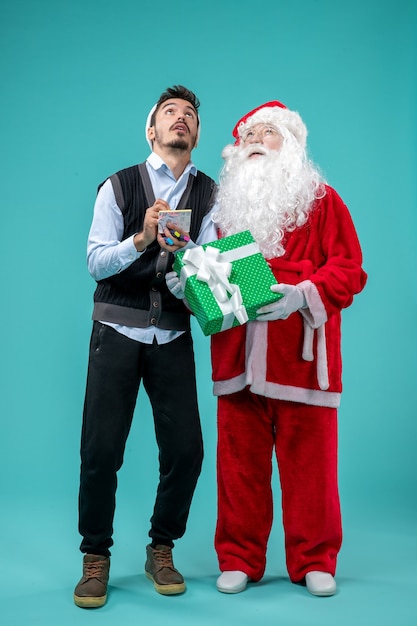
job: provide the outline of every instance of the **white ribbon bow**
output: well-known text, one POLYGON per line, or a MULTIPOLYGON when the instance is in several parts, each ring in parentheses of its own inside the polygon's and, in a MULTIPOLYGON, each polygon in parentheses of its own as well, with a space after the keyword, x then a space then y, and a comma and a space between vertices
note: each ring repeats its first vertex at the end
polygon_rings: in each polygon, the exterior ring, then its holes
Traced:
POLYGON ((239 286, 229 282, 229 278, 232 268, 232 263, 224 259, 224 255, 218 249, 211 246, 204 248, 199 246, 185 250, 182 259, 184 266, 181 271, 180 278, 182 289, 185 290, 185 285, 188 278, 194 274, 198 280, 207 283, 223 315, 222 331, 231 328, 236 317, 241 325, 245 323, 249 320, 245 306, 244 308, 241 292, 239 286))

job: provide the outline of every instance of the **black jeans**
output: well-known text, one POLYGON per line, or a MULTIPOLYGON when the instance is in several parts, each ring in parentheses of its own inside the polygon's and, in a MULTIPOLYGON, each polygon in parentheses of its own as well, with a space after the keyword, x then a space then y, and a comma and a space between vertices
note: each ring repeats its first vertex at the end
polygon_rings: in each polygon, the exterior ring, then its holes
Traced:
POLYGON ((79 502, 79 531, 83 538, 80 548, 82 552, 108 556, 112 541, 117 474, 122 465, 126 441, 129 433, 141 380, 149 397, 152 406, 159 457, 160 477, 149 534, 154 542, 173 546, 173 540, 184 535, 192 498, 201 469, 203 454, 202 437, 196 390, 194 353, 191 335, 188 331, 172 342, 164 345, 139 343, 98 322, 94 322, 90 345, 90 351, 81 441, 81 468, 79 502), (181 402, 176 401, 179 393, 181 402))

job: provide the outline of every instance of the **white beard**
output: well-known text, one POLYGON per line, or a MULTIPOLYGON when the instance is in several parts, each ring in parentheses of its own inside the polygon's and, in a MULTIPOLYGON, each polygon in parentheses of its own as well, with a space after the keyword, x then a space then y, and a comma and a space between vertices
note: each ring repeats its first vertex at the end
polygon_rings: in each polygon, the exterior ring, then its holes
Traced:
POLYGON ((296 141, 285 142, 279 151, 269 150, 260 144, 253 144, 245 148, 238 146, 227 146, 223 153, 226 162, 221 173, 218 197, 219 208, 214 217, 215 222, 225 236, 249 229, 265 258, 278 257, 284 255, 283 239, 285 234, 305 224, 315 200, 325 194, 321 176, 314 166, 306 159, 304 151, 296 141), (253 151, 260 152, 262 156, 247 158, 253 151))

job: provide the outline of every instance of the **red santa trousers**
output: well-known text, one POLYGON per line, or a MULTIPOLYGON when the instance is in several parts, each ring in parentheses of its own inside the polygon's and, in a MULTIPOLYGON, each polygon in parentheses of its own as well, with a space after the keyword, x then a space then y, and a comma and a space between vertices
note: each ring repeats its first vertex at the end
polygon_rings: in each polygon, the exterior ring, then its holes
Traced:
POLYGON ((283 524, 285 539, 286 563, 290 579, 294 582, 302 581, 308 571, 317 570, 335 574, 337 556, 342 542, 342 533, 337 471, 337 409, 320 407, 268 398, 245 391, 218 397, 218 517, 215 539, 215 545, 221 571, 241 570, 254 581, 259 581, 265 572, 267 544, 273 520, 273 506, 271 482, 273 450, 277 456, 282 494, 283 524))

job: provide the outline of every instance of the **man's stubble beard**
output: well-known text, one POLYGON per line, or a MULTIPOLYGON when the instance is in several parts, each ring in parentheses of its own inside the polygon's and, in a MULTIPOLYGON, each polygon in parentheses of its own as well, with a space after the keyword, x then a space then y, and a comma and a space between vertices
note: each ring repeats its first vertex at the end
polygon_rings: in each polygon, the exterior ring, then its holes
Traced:
MULTIPOLYGON (((163 142, 159 132, 155 129, 155 140, 161 147, 165 149, 169 149, 173 151, 186 152, 190 152, 193 146, 189 147, 191 142, 190 140, 190 144, 185 137, 178 137, 169 141, 165 143, 163 142)), ((195 144, 195 137, 194 139, 193 145, 195 144)))
POLYGON ((188 143, 185 139, 179 138, 176 139, 171 141, 166 144, 164 146, 173 150, 182 151, 188 151, 189 149, 189 145, 188 143))

